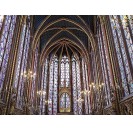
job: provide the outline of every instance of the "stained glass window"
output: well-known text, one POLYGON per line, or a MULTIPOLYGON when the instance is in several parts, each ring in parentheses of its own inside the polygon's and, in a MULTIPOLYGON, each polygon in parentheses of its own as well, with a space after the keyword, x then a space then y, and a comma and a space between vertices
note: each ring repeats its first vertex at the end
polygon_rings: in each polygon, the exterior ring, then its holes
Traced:
MULTIPOLYGON (((3 84, 5 77, 7 67, 10 51, 12 42, 15 26, 16 20, 16 16, 12 16, 10 14, 9 16, 5 16, 5 21, 3 29, 1 33, 2 33, 0 41, 0 89, 2 89, 3 84)), ((0 27, 2 23, 3 22, 0 22, 0 27)))
POLYGON ((35 101, 35 97, 36 93, 35 95, 36 90, 35 92, 36 88, 36 82, 37 74, 37 70, 38 56, 38 48, 36 48, 35 53, 33 57, 34 62, 33 63, 33 69, 31 70, 33 70, 32 74, 33 72, 33 77, 31 85, 31 91, 30 98, 30 102, 32 109, 34 106, 35 101))
MULTIPOLYGON (((87 70, 86 65, 83 59, 82 60, 82 65, 83 79, 83 90, 86 91, 87 91, 89 86, 88 85, 88 81, 87 76, 88 78, 87 74, 87 70)), ((88 105, 88 94, 86 93, 85 92, 84 97, 85 109, 85 113, 88 114, 88 108, 89 110, 88 105)))
POLYGON ((21 34, 19 46, 18 53, 17 61, 16 66, 16 68, 14 80, 14 86, 17 90, 17 106, 18 108, 22 108, 24 104, 25 100, 24 85, 25 87, 26 79, 23 74, 28 71, 26 69, 27 65, 28 53, 30 41, 30 25, 28 22, 27 24, 23 24, 23 28, 21 34))
POLYGON ((73 55, 72 60, 72 79, 73 93, 73 108, 74 114, 82 114, 82 102, 78 102, 78 100, 82 98, 81 95, 81 87, 80 72, 79 62, 73 55))
POLYGON ((64 112, 66 112, 68 108, 69 110, 70 106, 70 98, 68 94, 67 93, 63 93, 61 96, 60 103, 60 108, 63 109, 64 112))
POLYGON ((69 81, 70 83, 69 79, 70 81, 69 75, 70 77, 69 73, 70 75, 69 70, 70 72, 69 67, 69 60, 67 56, 66 58, 65 54, 62 58, 61 63, 61 87, 66 87, 64 86, 69 87, 69 81))
MULTIPOLYGON (((73 108, 74 114, 82 114, 82 103, 84 102, 78 102, 77 100, 82 98, 81 91, 81 84, 80 61, 73 56, 71 60, 69 60, 67 56, 65 54, 59 62, 58 56, 54 55, 51 59, 48 67, 46 60, 44 65, 44 67, 42 71, 42 76, 41 89, 43 89, 46 93, 48 90, 48 99, 46 99, 46 96, 43 96, 43 101, 42 103, 42 98, 41 96, 40 103, 42 112, 40 113, 42 114, 46 112, 45 109, 45 105, 48 105, 48 115, 57 114, 57 112, 58 106, 57 108, 58 103, 57 102, 59 101, 59 106, 60 112, 67 112, 71 110, 71 105, 73 105, 73 108), (69 93, 63 92, 60 96, 60 91, 62 90, 69 91, 71 94, 71 86, 73 90, 73 96, 74 97, 70 97, 71 95, 67 94, 69 93), (72 62, 72 83, 70 86, 70 61, 73 61, 72 62), (47 70, 49 66, 49 80, 47 78, 47 70), (58 68, 60 65, 60 77, 57 76, 59 76, 59 72, 58 68), (47 85, 46 81, 50 81, 49 82, 47 87, 46 83, 47 85), (73 102, 73 104, 71 104, 71 98, 72 98, 73 102), (60 80, 60 84, 61 86, 58 85, 60 80), (59 89, 58 86, 61 87, 59 89), (44 101, 48 101, 47 103, 44 101), (58 99, 59 97, 59 100, 58 99), (46 103, 43 103, 44 102, 46 103)), ((88 80, 87 67, 85 63, 84 64, 85 68, 84 73, 85 81, 84 81, 86 85, 85 90, 87 90, 88 80)), ((89 104, 88 99, 89 101, 89 97, 86 94, 85 102, 86 110, 86 114, 88 114, 89 104)))
MULTIPOLYGON (((132 81, 131 71, 129 67, 129 63, 127 57, 127 53, 125 49, 125 45, 123 44, 128 44, 127 45, 128 51, 130 56, 131 62, 132 60, 132 66, 133 64, 133 46, 132 42, 133 42, 131 39, 131 35, 132 35, 129 31, 129 27, 125 25, 126 23, 124 22, 123 24, 122 22, 122 27, 121 29, 121 26, 119 22, 118 16, 114 15, 109 17, 111 18, 110 19, 112 30, 115 43, 115 46, 117 54, 118 61, 121 75, 122 83, 122 87, 124 88, 125 96, 126 96, 131 93, 133 92, 133 88, 130 86, 130 82, 131 84, 133 80, 132 81), (122 34, 122 30, 124 33, 125 37, 121 36, 123 35, 122 34), (126 43, 124 41, 124 39, 125 38, 126 42, 126 43), (123 30, 122 29, 122 28, 123 28, 123 30)), ((120 18, 122 21, 123 22, 124 19, 124 16, 120 16, 120 18)), ((132 24, 130 23, 131 28, 132 28, 132 24)))
MULTIPOLYGON (((54 82, 54 59, 52 59, 52 61, 50 65, 50 69, 49 82, 49 95, 48 100, 52 101, 53 92, 54 82)), ((53 103, 49 103, 48 106, 48 110, 49 114, 52 114, 52 109, 53 111, 52 104, 53 103)))
POLYGON ((2 15, 0 15, 0 33, 1 31, 1 30, 3 22, 4 16, 2 15))
MULTIPOLYGON (((80 64, 79 60, 76 61, 76 65, 77 79, 77 89, 78 99, 79 99, 83 98, 81 96, 81 83, 80 70, 80 64)), ((78 114, 82 114, 82 103, 79 102, 78 105, 78 114)))
POLYGON ((72 81, 73 85, 73 108, 74 114, 78 114, 78 106, 77 102, 78 98, 77 93, 77 88, 76 75, 76 60, 73 56, 72 61, 72 79, 73 83, 72 81))
POLYGON ((44 63, 42 70, 42 75, 41 88, 42 94, 40 96, 40 102, 41 114, 45 114, 45 108, 46 98, 46 94, 48 87, 47 89, 47 85, 48 71, 48 59, 46 59, 46 61, 44 63))
POLYGON ((127 16, 129 20, 129 26, 131 29, 132 34, 129 35, 133 35, 133 15, 129 15, 127 16))
POLYGON ((50 66, 50 70, 49 83, 49 94, 48 101, 53 101, 48 104, 49 115, 50 114, 57 114, 57 94, 58 80, 58 60, 57 56, 54 56, 51 62, 50 66))
POLYGON ((56 57, 54 57, 54 83, 53 96, 53 114, 57 114, 57 95, 58 81, 58 58, 56 57))

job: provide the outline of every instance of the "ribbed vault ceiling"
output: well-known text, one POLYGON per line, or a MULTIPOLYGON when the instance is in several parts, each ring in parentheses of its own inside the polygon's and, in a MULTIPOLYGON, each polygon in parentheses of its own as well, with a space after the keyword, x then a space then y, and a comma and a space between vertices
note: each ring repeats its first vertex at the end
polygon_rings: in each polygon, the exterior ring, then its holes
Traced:
MULTIPOLYGON (((69 40, 74 42, 80 45, 77 46, 81 46, 80 44, 82 43, 87 49, 88 47, 89 39, 85 32, 84 33, 83 29, 78 25, 85 26, 83 27, 88 26, 92 33, 93 35, 94 30, 94 26, 93 22, 94 16, 89 16, 85 15, 81 16, 73 15, 55 15, 51 16, 41 15, 35 15, 37 16, 33 16, 33 19, 34 33, 38 32, 39 36, 40 49, 41 53, 46 46, 47 45, 52 44, 60 39, 69 39, 69 40), (75 24, 76 23, 78 24, 75 24)), ((72 52, 69 50, 68 50, 68 51, 72 52)))

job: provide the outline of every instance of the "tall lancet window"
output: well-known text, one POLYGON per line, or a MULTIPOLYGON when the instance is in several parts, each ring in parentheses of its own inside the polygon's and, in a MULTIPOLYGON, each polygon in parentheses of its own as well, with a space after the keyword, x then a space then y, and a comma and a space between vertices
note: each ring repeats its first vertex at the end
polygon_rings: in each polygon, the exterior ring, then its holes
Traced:
POLYGON ((72 74, 73 88, 73 108, 74 114, 78 114, 78 105, 77 98, 78 100, 77 89, 77 84, 76 80, 77 82, 76 77, 76 60, 74 56, 72 59, 72 74))
POLYGON ((122 31, 124 31, 124 36, 126 40, 128 50, 130 58, 131 60, 132 58, 132 63, 131 61, 133 67, 133 39, 132 38, 133 34, 132 30, 133 32, 133 19, 129 18, 132 17, 130 15, 128 16, 120 15, 120 18, 122 22, 123 20, 122 26, 123 24, 122 28, 123 26, 122 31), (132 20, 129 20, 130 19, 132 20))
POLYGON ((62 109, 66 109, 66 112, 68 108, 69 110, 70 106, 70 97, 67 93, 63 93, 61 96, 60 103, 60 108, 62 109))
POLYGON ((89 96, 87 95, 83 95, 82 91, 87 91, 88 89, 88 76, 87 65, 85 61, 84 61, 82 66, 82 57, 80 60, 80 54, 78 53, 74 53, 73 49, 66 46, 67 49, 63 49, 64 46, 62 46, 61 53, 58 51, 59 47, 56 52, 52 52, 55 54, 50 53, 48 56, 49 62, 46 68, 46 61, 44 62, 44 66, 42 70, 41 90, 43 90, 47 93, 42 97, 40 98, 41 112, 41 114, 45 114, 54 115, 60 113, 68 112, 72 112, 76 115, 81 115, 83 112, 83 104, 85 104, 84 111, 86 112, 83 114, 88 114, 89 110, 89 96), (82 77, 84 77, 84 81, 81 81, 82 77), (81 82, 85 82, 82 84, 81 86, 81 82), (46 83, 46 84, 43 83, 47 82, 46 83))
POLYGON ((24 104, 25 100, 26 100, 28 99, 25 99, 29 97, 25 97, 24 88, 25 84, 27 80, 26 78, 27 68, 26 69, 27 65, 28 54, 30 42, 30 23, 25 24, 27 23, 23 24, 22 28, 21 35, 19 43, 18 54, 17 56, 16 67, 14 79, 14 87, 16 88, 17 92, 17 102, 16 106, 19 108, 22 108, 24 104))
POLYGON ((73 108, 74 114, 82 114, 82 102, 78 102, 79 99, 80 101, 81 97, 81 86, 80 75, 80 71, 79 62, 73 55, 72 60, 72 80, 73 94, 73 108))
POLYGON ((133 26, 131 22, 132 21, 128 21, 127 23, 127 18, 131 19, 131 16, 120 16, 112 15, 114 16, 110 16, 110 19, 112 31, 113 34, 115 47, 117 55, 119 65, 121 76, 122 82, 122 86, 124 90, 124 96, 126 96, 133 92, 132 83, 133 85, 133 79, 132 79, 130 65, 128 57, 130 58, 132 66, 133 66, 133 47, 132 34, 133 26), (122 23, 118 22, 121 20, 122 20, 122 23), (128 23, 128 27, 127 25, 128 23))
POLYGON ((49 78, 49 89, 48 92, 49 90, 48 94, 49 92, 48 99, 48 113, 51 114, 57 114, 57 94, 58 80, 58 58, 59 57, 55 56, 51 59, 50 66, 50 71, 49 75, 50 73, 49 78))
POLYGON ((90 106, 89 101, 89 97, 88 93, 85 92, 88 92, 89 91, 88 78, 88 73, 87 75, 88 71, 87 73, 87 67, 84 59, 82 59, 82 64, 83 78, 83 89, 85 93, 84 93, 84 97, 85 109, 85 114, 88 114, 89 110, 89 104, 90 106))
POLYGON ((58 85, 58 59, 56 55, 54 58, 54 83, 53 96, 53 114, 57 114, 57 91, 58 87, 57 89, 58 85))
POLYGON ((50 66, 49 79, 49 91, 48 89, 49 93, 48 91, 49 96, 48 94, 48 99, 50 102, 48 105, 48 112, 51 116, 52 114, 52 109, 53 111, 52 104, 52 99, 53 93, 54 79, 54 59, 52 59, 51 63, 50 61, 50 66))
MULTIPOLYGON (((77 79, 77 89, 78 99, 79 99, 83 98, 81 96, 81 82, 80 78, 81 80, 80 73, 80 63, 78 59, 76 62, 76 71, 77 77, 76 75, 77 79)), ((78 104, 78 114, 82 114, 82 103, 80 101, 78 104)))
POLYGON ((0 15, 0 31, 1 33, 2 25, 4 22, 3 23, 4 16, 2 15, 0 15))
POLYGON ((35 92, 36 88, 36 81, 37 75, 36 76, 37 72, 38 65, 37 67, 38 63, 38 48, 36 48, 33 58, 33 64, 32 68, 34 76, 34 79, 33 77, 32 82, 30 90, 31 91, 30 96, 30 103, 33 108, 34 106, 35 98, 36 92, 35 94, 36 90, 35 92))
POLYGON ((0 23, 0 27, 1 29, 3 25, 3 29, 0 32, 1 33, 0 42, 0 89, 2 89, 4 80, 5 79, 6 69, 7 71, 7 66, 9 58, 10 51, 13 38, 14 31, 15 27, 16 20, 16 16, 13 16, 9 15, 4 17, 4 24, 2 21, 3 19, 1 19, 0 23))
POLYGON ((61 87, 69 87, 70 81, 70 73, 69 70, 70 72, 69 64, 69 60, 67 56, 65 55, 64 55, 61 60, 61 87))
POLYGON ((42 75, 41 88, 41 92, 42 92, 40 96, 40 107, 41 111, 40 109, 40 114, 45 114, 46 110, 45 105, 46 107, 46 100, 47 102, 46 97, 47 95, 46 94, 48 87, 47 89, 48 81, 48 60, 47 58, 43 65, 42 70, 42 75))

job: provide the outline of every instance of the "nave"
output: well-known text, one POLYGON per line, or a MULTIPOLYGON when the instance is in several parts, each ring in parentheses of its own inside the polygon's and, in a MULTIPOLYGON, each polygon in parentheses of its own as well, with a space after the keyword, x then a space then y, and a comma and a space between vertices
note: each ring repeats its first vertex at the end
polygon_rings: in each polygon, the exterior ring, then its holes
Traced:
POLYGON ((1 15, 0 18, 0 114, 3 115, 132 115, 133 113, 133 15, 5 15, 1 15))

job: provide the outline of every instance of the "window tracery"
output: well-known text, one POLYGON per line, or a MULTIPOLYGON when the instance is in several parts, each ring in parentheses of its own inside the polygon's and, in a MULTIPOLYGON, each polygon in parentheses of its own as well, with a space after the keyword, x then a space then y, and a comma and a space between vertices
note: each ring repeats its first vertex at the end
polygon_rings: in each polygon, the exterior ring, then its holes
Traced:
MULTIPOLYGON (((132 25, 130 21, 129 20, 129 25, 127 26, 125 21, 123 21, 124 20, 124 16, 121 16, 118 18, 118 16, 114 15, 110 17, 111 26, 112 30, 115 43, 115 46, 117 54, 118 61, 121 75, 122 83, 122 87, 124 88, 125 96, 126 96, 133 92, 133 87, 132 89, 130 82, 131 84, 133 80, 131 75, 131 71, 129 66, 129 62, 127 57, 127 53, 129 53, 132 65, 133 67, 133 46, 131 36, 132 35, 130 31, 129 32, 130 27, 132 31, 132 25), (122 22, 122 28, 119 21, 119 18, 120 18, 121 21, 122 19, 123 24, 122 22), (126 45, 127 43, 128 52, 124 49, 126 49, 125 43, 126 45), (124 33, 124 38, 122 35, 122 30, 124 33), (124 41, 125 38, 126 42, 126 44, 124 41)), ((131 17, 129 16, 128 16, 129 18, 131 17)))
POLYGON ((17 92, 17 102, 16 104, 18 108, 22 108, 25 104, 25 100, 26 96, 25 98, 24 87, 26 82, 26 78, 24 74, 27 72, 27 67, 26 69, 27 65, 28 55, 30 40, 30 24, 23 24, 23 26, 21 34, 19 46, 16 66, 14 81, 14 88, 16 88, 17 92))
POLYGON ((65 109, 66 112, 68 108, 69 110, 70 106, 70 98, 68 94, 67 93, 63 93, 61 96, 60 103, 60 107, 61 109, 65 109))
MULTIPOLYGON (((73 55, 70 62, 69 60, 68 58, 65 54, 59 62, 59 58, 55 55, 51 58, 50 63, 50 64, 46 66, 46 60, 44 64, 45 65, 44 69, 42 71, 42 79, 41 86, 46 87, 42 89, 46 92, 48 91, 48 99, 46 99, 46 96, 47 94, 42 97, 44 97, 43 101, 50 101, 46 104, 47 103, 40 103, 41 105, 41 109, 43 109, 43 113, 46 113, 46 109, 45 106, 48 105, 48 115, 57 114, 58 110, 58 101, 60 102, 59 105, 60 103, 59 109, 63 111, 69 111, 71 106, 71 105, 73 105, 73 107, 74 114, 82 114, 82 106, 83 102, 78 102, 77 100, 82 98, 81 91, 81 86, 80 67, 79 60, 77 60, 73 55), (73 97, 71 97, 66 93, 64 93, 60 96, 58 96, 60 93, 60 89, 66 88, 68 92, 70 90, 72 90, 68 87, 72 87, 73 93, 73 97), (72 63, 71 65, 72 69, 72 85, 70 85, 70 63, 71 61, 72 63), (48 84, 49 86, 46 85, 47 80, 48 82, 47 78, 46 78, 48 74, 49 73, 49 82, 48 84), (59 77, 59 72, 58 68, 60 66, 60 72, 61 74, 59 78, 58 75, 59 77), (49 67, 49 72, 47 73, 48 72, 44 70, 47 68, 48 70, 48 67, 49 67), (59 86, 59 85, 59 80, 61 84, 61 86, 59 86), (73 104, 72 104, 71 100, 71 98, 72 98, 73 102, 73 104), (57 79, 60 78, 60 80, 57 79), (59 100, 57 99, 60 98, 59 100)), ((87 67, 85 66, 84 78, 85 76, 86 78, 85 82, 87 87, 88 84, 87 73, 87 67)), ((89 98, 87 95, 85 101, 86 111, 86 115, 88 112, 87 108, 88 110, 89 103, 87 98, 89 98)), ((84 88, 87 89, 87 88, 88 87, 84 88)), ((41 100, 42 102, 42 99, 41 100)))
POLYGON ((41 92, 42 92, 40 96, 40 110, 41 108, 40 112, 41 110, 40 114, 45 114, 46 108, 46 103, 47 99, 46 98, 47 94, 46 94, 48 87, 47 89, 48 80, 47 82, 48 76, 48 59, 46 59, 45 64, 43 64, 42 70, 42 74, 41 87, 41 92))
POLYGON ((57 56, 54 56, 51 62, 50 67, 50 72, 49 79, 50 77, 49 86, 49 94, 48 101, 50 101, 50 103, 48 105, 49 114, 57 114, 57 95, 58 81, 58 60, 57 56))
POLYGON ((0 33, 1 31, 2 25, 3 23, 4 15, 0 15, 0 33))
MULTIPOLYGON (((34 107, 36 95, 36 87, 46 93, 39 95, 39 100, 37 100, 37 105, 39 105, 40 110, 40 114, 45 114, 48 106, 48 114, 58 114, 58 100, 60 104, 60 108, 73 108, 74 114, 84 114, 82 113, 89 114, 90 110, 90 99, 88 94, 83 94, 82 91, 89 91, 89 84, 88 67, 85 61, 85 59, 73 54, 66 55, 66 50, 61 49, 65 52, 57 56, 57 55, 50 56, 50 61, 46 59, 42 67, 41 78, 37 82, 35 78, 29 84, 29 90, 31 94, 29 92, 29 100, 33 107, 34 107), (59 98, 60 90, 68 90, 73 95, 69 95, 66 91, 59 98), (83 99, 83 101, 79 103, 78 99, 83 99), (41 79, 41 84, 37 85, 41 79), (83 81, 80 80, 83 78, 83 81), (60 57, 62 57, 60 61, 60 57), (57 99, 60 98, 60 100, 57 99)), ((114 15, 109 17, 110 23, 114 40, 114 47, 111 48, 112 45, 108 45, 107 33, 104 25, 98 19, 97 26, 97 33, 98 47, 99 51, 91 53, 91 63, 93 70, 90 72, 95 84, 99 77, 100 81, 105 83, 103 98, 105 95, 106 105, 109 105, 111 102, 111 97, 112 79, 111 66, 115 65, 115 63, 110 63, 111 55, 113 51, 117 53, 118 64, 120 71, 120 77, 122 81, 122 90, 124 90, 124 95, 122 96, 127 96, 133 92, 133 80, 131 66, 133 66, 133 41, 132 37, 133 35, 133 31, 132 16, 128 15, 126 18, 131 19, 130 21, 124 22, 125 16, 120 16, 114 15), (99 53, 100 61, 98 62, 97 54, 99 53), (97 73, 99 66, 101 66, 101 70, 97 73), (99 73, 102 72, 101 78, 99 73), (96 65, 97 61, 100 65, 96 65), (110 53, 110 48, 112 49, 110 53)), ((25 104, 25 88, 27 80, 23 75, 27 70, 31 34, 30 29, 31 27, 28 21, 23 24, 19 40, 18 39, 19 44, 18 48, 16 64, 13 87, 17 89, 17 107, 22 109, 25 104)), ((3 85, 7 68, 9 57, 11 50, 12 41, 16 22, 16 16, 4 16, 4 20, 0 21, 1 40, 0 43, 0 90, 2 90, 3 85)), ((34 58, 34 62, 32 67, 34 72, 38 72, 39 67, 38 62, 39 60, 38 55, 39 51, 38 47, 35 51, 34 58)), ((91 103, 95 106, 97 106, 100 96, 96 88, 93 88, 92 92, 94 92, 91 96, 95 99, 91 103)), ((30 19, 29 15, 27 18, 30 19)))
POLYGON ((65 87, 63 86, 68 87, 69 87, 69 85, 70 79, 69 81, 70 77, 69 73, 70 75, 69 71, 70 67, 69 69, 69 61, 68 57, 67 57, 64 55, 61 60, 61 87, 65 87))
MULTIPOLYGON (((4 80, 5 78, 6 71, 9 57, 12 41, 15 27, 16 21, 16 16, 7 15, 9 16, 5 16, 5 20, 4 27, 1 33, 0 46, 0 89, 2 89, 4 80)), ((0 22, 0 26, 2 26, 2 22, 0 22)))

